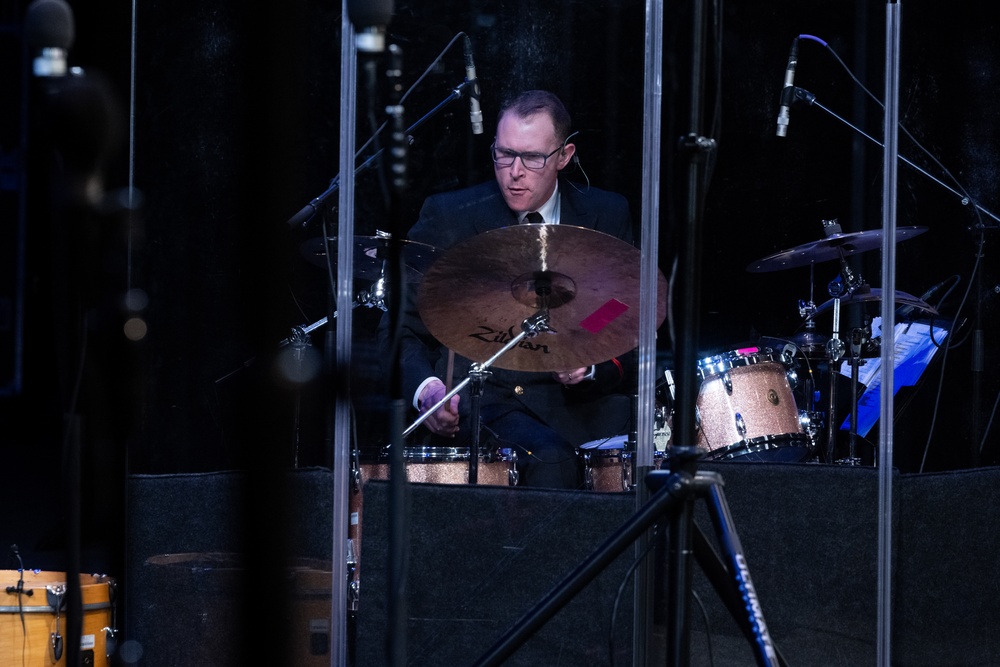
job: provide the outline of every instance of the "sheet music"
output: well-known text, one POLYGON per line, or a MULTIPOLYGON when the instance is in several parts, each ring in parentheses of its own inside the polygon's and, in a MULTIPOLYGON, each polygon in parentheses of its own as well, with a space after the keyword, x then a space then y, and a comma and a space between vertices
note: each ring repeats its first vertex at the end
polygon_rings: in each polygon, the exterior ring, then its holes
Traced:
MULTIPOLYGON (((896 323, 894 334, 894 396, 902 386, 914 386, 917 382, 946 338, 947 330, 939 326, 933 326, 933 341, 931 337, 931 326, 925 322, 896 323)), ((859 399, 857 407, 857 434, 865 437, 880 417, 881 357, 867 360, 858 369, 858 380, 867 387, 859 399)), ((881 335, 881 317, 875 317, 872 322, 872 338, 881 335)), ((845 360, 838 371, 850 379, 852 372, 850 363, 845 360)), ((850 414, 840 428, 850 429, 850 414)))

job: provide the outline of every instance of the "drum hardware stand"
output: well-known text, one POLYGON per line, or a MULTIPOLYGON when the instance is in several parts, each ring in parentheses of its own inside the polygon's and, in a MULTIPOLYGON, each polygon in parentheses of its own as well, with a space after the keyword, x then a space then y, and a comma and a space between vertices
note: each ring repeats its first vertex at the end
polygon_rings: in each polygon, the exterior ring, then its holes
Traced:
POLYGON ((863 329, 857 328, 852 330, 850 350, 848 361, 851 367, 852 391, 852 410, 850 420, 849 445, 849 453, 847 458, 840 459, 834 462, 839 464, 850 465, 860 465, 860 460, 856 455, 857 411, 857 404, 858 400, 857 387, 859 372, 859 366, 865 362, 861 357, 861 351, 863 336, 863 329))
MULTIPOLYGON (((325 316, 307 325, 298 325, 291 328, 289 336, 278 343, 278 348, 291 347, 295 369, 300 372, 305 358, 305 349, 312 347, 310 333, 327 324, 330 318, 325 316)), ((386 303, 388 292, 385 283, 384 274, 367 289, 359 291, 352 304, 352 308, 363 306, 371 308, 376 307, 384 311, 387 310, 386 303)), ((300 391, 296 390, 293 412, 293 467, 298 468, 298 460, 300 440, 300 418, 301 398, 300 391)), ((238 368, 217 379, 215 383, 220 384, 242 370, 250 367, 256 361, 256 357, 251 357, 238 368)), ((295 379, 302 379, 301 371, 295 379)), ((333 319, 338 315, 334 310, 333 319)))
POLYGON ((858 401, 859 367, 867 362, 862 352, 879 346, 879 341, 871 339, 871 317, 865 316, 865 327, 852 329, 849 361, 852 371, 851 375, 852 385, 852 409, 850 421, 849 442, 849 453, 847 458, 837 460, 835 463, 849 465, 861 465, 861 460, 856 454, 856 444, 858 425, 857 405, 858 401))
POLYGON ((694 530, 693 551, 706 575, 751 644, 758 665, 762 667, 788 667, 771 639, 730 512, 724 496, 722 478, 717 472, 691 471, 680 468, 676 470, 651 470, 644 478, 653 494, 640 510, 526 614, 475 663, 475 667, 484 667, 500 665, 638 538, 666 518, 671 518, 699 497, 706 501, 717 538, 722 548, 724 561, 712 547, 697 526, 692 524, 694 530))
MULTIPOLYGON (((840 259, 841 271, 828 285, 828 291, 833 299, 833 319, 831 339, 827 343, 826 348, 829 364, 828 372, 829 378, 829 390, 826 455, 824 460, 828 463, 833 462, 837 428, 836 411, 836 364, 843 356, 847 346, 840 337, 840 308, 842 299, 850 296, 866 285, 861 277, 854 273, 847 263, 845 256, 842 253, 840 259)), ((840 234, 841 228, 837 220, 822 220, 826 235, 840 234)))
POLYGON ((472 426, 472 440, 469 456, 469 484, 478 483, 478 465, 481 425, 480 420, 480 407, 485 377, 492 374, 487 369, 504 354, 516 346, 526 337, 532 337, 541 332, 556 333, 549 325, 549 314, 547 304, 547 288, 543 279, 536 278, 536 289, 542 302, 542 308, 521 323, 522 331, 514 337, 495 354, 482 364, 473 363, 467 376, 428 410, 422 414, 408 427, 401 433, 404 438, 444 405, 458 392, 471 383, 470 395, 472 402, 471 414, 472 426))
POLYGON ((348 538, 346 546, 347 548, 347 558, 346 558, 348 582, 347 599, 349 613, 356 614, 359 608, 360 588, 360 583, 355 576, 357 571, 358 563, 353 539, 348 538))
POLYGON ((809 301, 798 300, 798 306, 799 316, 805 319, 804 327, 807 334, 811 336, 816 333, 817 326, 813 317, 817 310, 816 304, 814 300, 815 268, 815 263, 810 261, 809 268, 809 301))
MULTIPOLYGON (((305 329, 301 327, 294 327, 288 340, 292 350, 291 354, 298 380, 301 380, 303 367, 307 348, 311 347, 311 340, 305 329)), ((292 433, 293 449, 293 468, 299 468, 299 455, 301 440, 301 392, 300 383, 296 382, 294 399, 292 433)))
POLYGON ((826 345, 826 349, 828 360, 829 390, 828 403, 827 440, 825 462, 832 462, 836 437, 836 365, 844 353, 845 346, 839 335, 840 300, 839 296, 835 296, 833 302, 833 326, 831 338, 826 345))
MULTIPOLYGON (((370 308, 378 308, 386 312, 385 300, 388 294, 383 275, 371 285, 369 289, 359 291, 352 304, 352 308, 363 306, 370 308)), ((279 348, 298 342, 301 337, 324 325, 330 320, 325 316, 311 324, 292 327, 290 336, 279 343, 279 348)), ((332 317, 337 318, 336 310, 332 317)))

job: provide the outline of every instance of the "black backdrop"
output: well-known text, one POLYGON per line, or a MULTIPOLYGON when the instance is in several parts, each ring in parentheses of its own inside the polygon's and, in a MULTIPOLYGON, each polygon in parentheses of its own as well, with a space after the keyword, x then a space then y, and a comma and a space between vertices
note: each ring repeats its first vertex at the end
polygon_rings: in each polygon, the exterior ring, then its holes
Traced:
MULTIPOLYGON (((267 363, 292 326, 315 322, 330 314, 326 273, 297 254, 298 243, 324 233, 318 217, 304 230, 289 230, 284 221, 325 189, 337 172, 339 112, 339 11, 328 4, 310 3, 272 18, 223 3, 201 7, 195 17, 170 5, 152 5, 137 16, 136 184, 146 193, 146 244, 136 270, 150 295, 146 421, 132 463, 140 471, 202 470, 234 465, 252 445, 280 452, 279 460, 298 446, 307 462, 325 462, 323 393, 313 385, 294 392, 273 384, 267 363), (256 424, 250 416, 270 413, 272 420, 256 424), (248 395, 264 402, 248 410, 248 395)), ((778 4, 765 9, 732 3, 710 9, 702 132, 717 139, 702 224, 701 333, 698 349, 712 355, 761 336, 790 337, 802 326, 797 300, 827 301, 826 284, 840 271, 837 262, 817 263, 813 283, 808 267, 758 274, 746 273, 749 262, 823 237, 819 221, 836 217, 848 233, 881 226, 881 149, 819 106, 795 106, 788 137, 774 136, 777 95, 791 38, 802 33, 826 41, 800 40, 797 84, 815 94, 817 102, 876 140, 881 137, 881 112, 851 76, 882 98, 886 7, 870 3, 778 4)), ((458 41, 444 49, 461 30, 473 40, 487 124, 484 135, 471 135, 463 102, 452 104, 413 133, 404 220, 412 223, 425 195, 492 177, 486 155, 498 101, 510 91, 535 86, 555 89, 573 109, 583 167, 594 184, 626 193, 640 222, 644 5, 638 2, 480 3, 471 6, 399 2, 387 39, 402 46, 407 86, 441 58, 405 101, 407 125, 424 118, 464 77, 458 41)), ((939 162, 989 211, 995 162, 987 113, 995 96, 991 18, 928 3, 902 7, 900 120, 931 157, 901 133, 900 153, 955 189, 939 162)), ((900 466, 910 469, 977 465, 978 437, 970 425, 976 401, 982 425, 996 395, 995 360, 995 267, 987 244, 979 279, 961 313, 960 347, 939 356, 919 387, 899 395, 900 424, 909 439, 896 445, 900 466), (975 329, 985 335, 983 372, 973 373, 975 329)), ((953 316, 972 274, 977 237, 967 230, 977 219, 956 195, 904 164, 900 166, 897 225, 927 227, 927 232, 897 246, 897 288, 915 296, 956 274, 962 280, 940 310, 953 316)), ((661 267, 669 274, 675 232, 683 222, 686 166, 674 143, 690 130, 691 18, 686 5, 665 11, 662 154, 664 167, 659 211, 661 267)), ((386 397, 372 337, 379 310, 356 309, 355 390, 362 448, 385 444, 379 415, 386 397)), ((388 224, 383 192, 373 169, 357 174, 355 234, 371 235, 388 224)), ((367 108, 379 108, 385 92, 368 90, 363 72, 358 77, 358 146, 372 135, 367 108)), ((875 288, 881 284, 878 249, 852 256, 851 264, 875 288)), ((336 231, 336 205, 326 209, 330 232, 336 231)), ((663 331, 659 345, 669 361, 670 339, 663 331)), ((321 351, 326 329, 318 329, 312 340, 321 351)), ((833 327, 830 315, 817 317, 821 330, 833 327)))
MULTIPOLYGON (((200 472, 248 465, 330 464, 325 438, 325 398, 319 381, 295 387, 276 380, 271 369, 292 326, 314 323, 330 314, 326 275, 298 254, 299 243, 324 233, 318 218, 305 230, 291 230, 285 221, 327 187, 337 171, 340 108, 339 82, 340 6, 310 1, 274 9, 220 1, 192 6, 153 2, 134 8, 124 3, 72 4, 78 22, 72 62, 110 75, 134 121, 131 154, 122 147, 108 177, 109 188, 133 184, 145 195, 141 215, 132 221, 127 284, 148 296, 136 391, 136 424, 110 463, 92 467, 86 487, 117 484, 126 473, 200 472)), ((814 290, 820 304, 837 263, 817 264, 814 286, 805 267, 752 275, 745 267, 756 259, 821 238, 820 219, 838 218, 846 231, 876 230, 881 222, 881 153, 876 145, 818 107, 795 106, 787 138, 774 137, 778 95, 790 43, 797 34, 814 35, 830 45, 801 40, 796 84, 814 93, 818 102, 878 139, 882 117, 834 54, 879 98, 883 94, 885 5, 863 2, 731 3, 711 6, 703 133, 717 139, 702 224, 701 335, 697 348, 707 354, 731 349, 759 336, 790 337, 802 324, 795 304, 814 290)), ((403 47, 406 85, 415 81, 461 30, 473 39, 487 123, 484 135, 471 135, 464 103, 452 104, 414 133, 405 216, 412 222, 425 195, 492 177, 486 155, 499 98, 514 90, 535 86, 555 89, 573 110, 581 160, 592 184, 626 193, 640 222, 644 7, 643 2, 397 2, 387 38, 403 47)), ((996 19, 975 2, 935 3, 902 3, 900 120, 932 157, 901 135, 899 151, 950 185, 936 159, 987 209, 995 208, 996 140, 991 113, 997 99, 996 19)), ((977 280, 961 313, 960 345, 937 357, 919 387, 901 392, 895 449, 898 464, 909 470, 967 467, 996 462, 995 434, 980 457, 978 445, 997 395, 997 268, 988 232, 977 280)), ((897 246, 897 288, 916 296, 956 274, 962 280, 939 310, 953 315, 971 278, 976 252, 973 210, 936 182, 900 165, 898 226, 927 226, 927 232, 897 246)), ((675 231, 683 223, 685 167, 674 146, 690 126, 690 6, 683 4, 665 8, 662 96, 664 176, 660 191, 660 266, 669 274, 675 231)), ((47 343, 29 335, 25 350, 26 392, 3 400, 12 449, 46 454, 25 467, 58 462, 60 423, 37 424, 30 408, 52 404, 53 354, 47 343)), ((354 389, 361 447, 384 445, 384 377, 373 339, 378 310, 355 309, 354 389)), ((406 101, 406 121, 413 123, 448 95, 464 76, 460 42, 453 44, 406 101)), ((358 174, 356 235, 372 235, 386 223, 384 197, 373 171, 358 174)), ((29 234, 25 258, 30 276, 45 274, 47 245, 29 234)), ((851 258, 873 287, 881 283, 876 249, 851 258)), ((358 146, 371 134, 365 111, 372 95, 359 76, 358 146)), ((104 412, 132 415, 131 405, 107 404, 104 412)), ((659 335, 661 357, 670 361, 669 335, 659 335)), ((318 351, 328 328, 321 326, 312 337, 318 351)), ((336 207, 325 215, 335 234, 336 207)), ((28 332, 46 325, 28 321, 28 332)))

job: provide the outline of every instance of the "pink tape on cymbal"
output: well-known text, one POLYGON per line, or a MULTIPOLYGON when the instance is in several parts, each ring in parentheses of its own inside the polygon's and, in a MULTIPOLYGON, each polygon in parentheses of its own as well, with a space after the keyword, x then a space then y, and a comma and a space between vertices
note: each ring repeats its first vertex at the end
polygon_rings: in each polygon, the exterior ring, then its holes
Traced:
POLYGON ((598 333, 613 321, 627 311, 629 307, 616 299, 611 299, 604 304, 580 322, 580 326, 584 329, 592 333, 598 333))

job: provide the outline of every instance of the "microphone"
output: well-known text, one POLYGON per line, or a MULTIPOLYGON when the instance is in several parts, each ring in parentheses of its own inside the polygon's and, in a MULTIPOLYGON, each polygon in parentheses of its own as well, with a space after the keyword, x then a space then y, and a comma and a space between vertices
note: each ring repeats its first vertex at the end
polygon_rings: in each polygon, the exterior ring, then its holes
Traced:
POLYGON ((35 0, 27 7, 25 21, 25 38, 35 55, 33 62, 33 74, 38 77, 61 77, 67 75, 67 53, 75 39, 75 29, 72 8, 63 0, 35 0))
POLYGON ((393 17, 393 0, 348 0, 348 11, 349 19, 356 29, 355 43, 358 51, 368 53, 380 53, 385 51, 385 29, 393 17))
POLYGON ((472 45, 471 40, 466 34, 464 37, 464 51, 466 74, 466 82, 471 85, 471 93, 469 94, 470 108, 470 118, 473 134, 482 134, 484 130, 483 117, 480 105, 480 91, 473 58, 472 45))
POLYGON ((798 44, 799 38, 795 37, 792 43, 787 64, 783 87, 781 92, 776 134, 779 137, 786 137, 790 117, 790 108, 794 99, 794 78, 797 61, 798 44))

